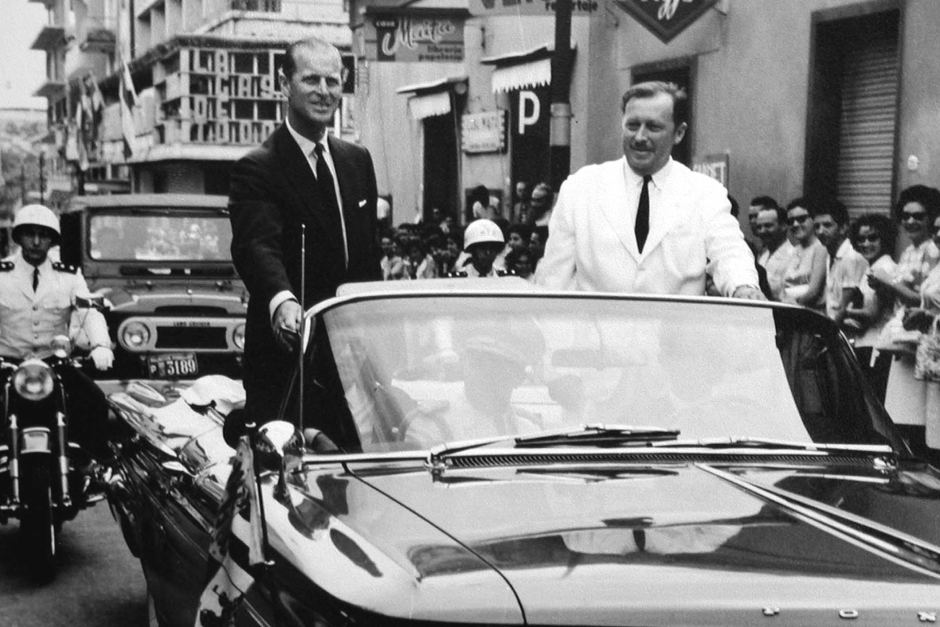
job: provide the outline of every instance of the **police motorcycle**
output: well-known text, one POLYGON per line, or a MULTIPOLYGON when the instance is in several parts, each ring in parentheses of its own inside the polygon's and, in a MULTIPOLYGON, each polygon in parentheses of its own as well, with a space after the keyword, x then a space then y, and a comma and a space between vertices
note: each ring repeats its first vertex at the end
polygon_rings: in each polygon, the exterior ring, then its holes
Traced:
POLYGON ((76 517, 79 511, 93 505, 104 498, 104 494, 96 492, 88 469, 95 466, 86 450, 70 439, 65 390, 60 372, 65 368, 81 367, 81 359, 71 357, 72 344, 68 337, 59 334, 52 341, 52 355, 42 359, 30 357, 16 363, 0 357, 0 371, 7 378, 2 390, 3 411, 0 420, 2 439, 0 446, 0 524, 6 524, 11 517, 19 519, 23 554, 29 562, 29 570, 37 579, 48 580, 55 574, 57 537, 63 523, 76 517))

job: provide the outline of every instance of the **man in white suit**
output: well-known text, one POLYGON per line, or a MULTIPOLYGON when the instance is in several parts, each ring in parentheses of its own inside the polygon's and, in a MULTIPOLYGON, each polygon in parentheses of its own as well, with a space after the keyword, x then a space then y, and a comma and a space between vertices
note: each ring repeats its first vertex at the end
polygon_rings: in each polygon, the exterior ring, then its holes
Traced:
POLYGON ((735 219, 731 216, 727 190, 719 183, 671 159, 671 149, 682 140, 687 129, 687 102, 685 93, 672 83, 648 82, 631 86, 622 97, 622 137, 624 158, 582 168, 563 183, 551 219, 545 253, 537 268, 536 281, 547 288, 591 291, 705 295, 705 276, 708 271, 722 296, 763 300, 752 254, 735 219))

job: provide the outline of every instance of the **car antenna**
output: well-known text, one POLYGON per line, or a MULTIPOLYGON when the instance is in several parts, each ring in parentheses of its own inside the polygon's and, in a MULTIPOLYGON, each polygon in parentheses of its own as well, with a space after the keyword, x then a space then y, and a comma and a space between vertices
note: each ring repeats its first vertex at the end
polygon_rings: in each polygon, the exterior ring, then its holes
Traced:
POLYGON ((300 285, 299 294, 301 309, 300 331, 298 339, 298 406, 297 429, 303 433, 304 399, 304 350, 305 322, 304 308, 305 304, 305 282, 306 250, 306 224, 301 221, 300 246, 300 285))

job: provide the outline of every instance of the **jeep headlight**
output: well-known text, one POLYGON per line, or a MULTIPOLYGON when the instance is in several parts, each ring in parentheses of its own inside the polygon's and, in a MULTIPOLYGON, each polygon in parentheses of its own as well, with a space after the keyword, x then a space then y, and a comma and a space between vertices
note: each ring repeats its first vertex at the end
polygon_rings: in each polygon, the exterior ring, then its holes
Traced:
POLYGON ((52 392, 55 385, 51 368, 41 360, 25 360, 16 370, 13 376, 13 382, 14 390, 24 399, 32 401, 38 401, 48 397, 52 392))
POLYGON ((151 335, 149 328, 145 324, 135 321, 130 321, 122 329, 120 335, 120 343, 130 350, 138 350, 144 347, 149 343, 151 335))
POLYGON ((243 351, 245 346, 245 331, 246 327, 244 323, 243 323, 236 326, 233 331, 233 338, 232 336, 233 343, 236 349, 243 351))

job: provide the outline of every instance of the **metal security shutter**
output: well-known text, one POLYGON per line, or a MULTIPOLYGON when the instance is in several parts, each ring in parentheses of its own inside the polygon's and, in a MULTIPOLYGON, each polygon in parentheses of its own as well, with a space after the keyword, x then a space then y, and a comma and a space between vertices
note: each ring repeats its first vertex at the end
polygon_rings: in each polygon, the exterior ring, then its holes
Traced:
POLYGON ((846 52, 843 68, 842 106, 840 132, 840 148, 837 180, 839 197, 847 206, 853 216, 867 212, 889 212, 892 205, 892 192, 898 88, 898 51, 896 39, 877 38, 863 43, 860 48, 846 52))

